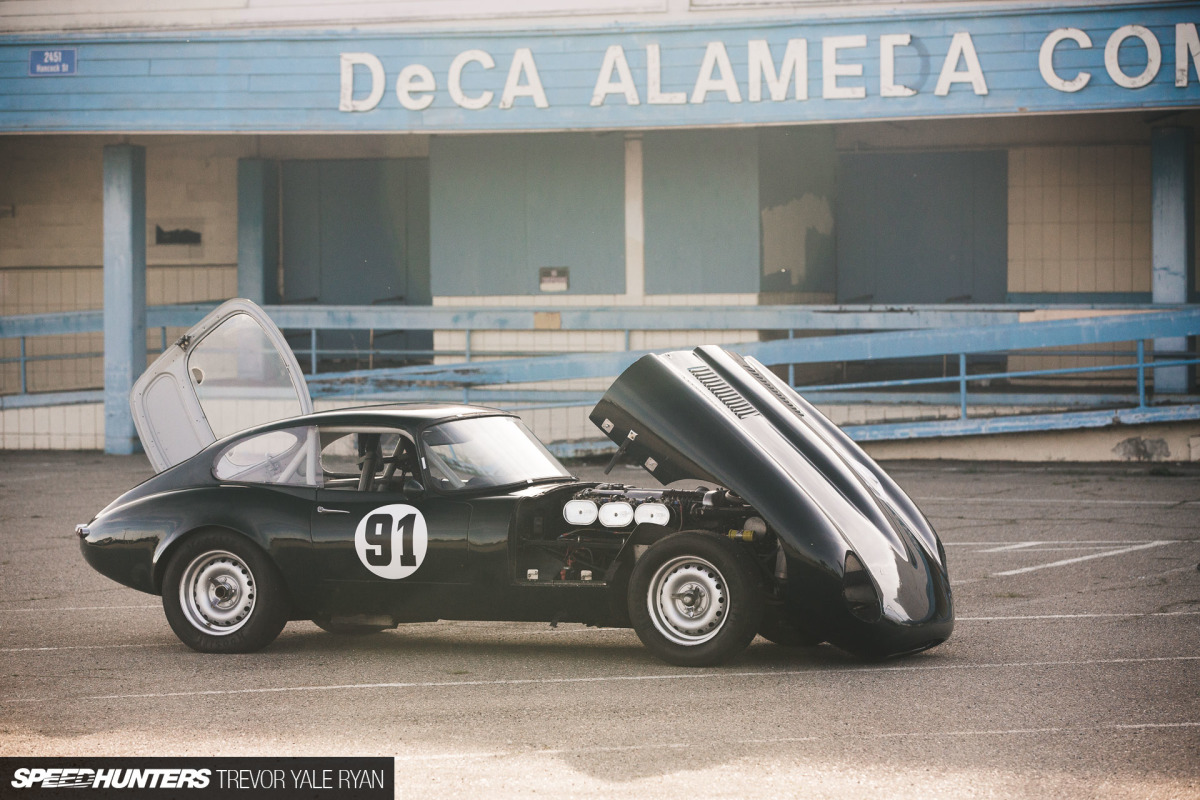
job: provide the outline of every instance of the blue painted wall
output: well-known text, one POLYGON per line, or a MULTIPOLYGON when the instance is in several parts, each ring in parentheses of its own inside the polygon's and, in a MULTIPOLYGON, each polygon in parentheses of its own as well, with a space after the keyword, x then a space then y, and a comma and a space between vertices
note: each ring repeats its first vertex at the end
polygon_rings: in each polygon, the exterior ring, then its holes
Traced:
MULTIPOLYGON (((1113 8, 974 11, 968 14, 902 11, 879 17, 789 19, 770 23, 758 21, 689 27, 629 26, 502 33, 461 31, 395 35, 348 33, 241 35, 199 32, 186 38, 127 34, 0 37, 0 131, 518 131, 744 124, 1194 106, 1200 101, 1195 62, 1189 58, 1187 86, 1175 86, 1176 25, 1200 22, 1200 4, 1148 2, 1113 8), (1162 65, 1149 85, 1135 89, 1119 87, 1104 67, 1104 49, 1112 32, 1127 24, 1147 27, 1161 47, 1162 65), (807 41, 807 99, 797 99, 794 83, 780 99, 772 99, 760 81, 750 82, 749 42, 768 42, 775 71, 791 38, 807 41), (367 111, 340 110, 342 53, 368 53, 376 59, 383 75, 378 102, 367 111), (955 33, 969 33, 988 89, 982 96, 967 82, 954 82, 943 97, 934 93, 955 33), (1052 89, 1039 71, 1038 54, 1048 34, 1058 28, 1081 28, 1093 44, 1085 49, 1068 40, 1056 48, 1053 65, 1064 79, 1086 70, 1091 80, 1077 93, 1052 89), (835 55, 849 73, 835 79, 837 89, 862 88, 862 98, 826 97, 822 42, 845 36, 865 36, 865 46, 847 46, 835 55), (601 104, 591 104, 608 49, 619 45, 629 69, 631 104, 623 91, 604 95, 601 104), (77 49, 76 75, 29 77, 31 49, 69 47, 77 49), (895 49, 895 82, 915 91, 911 96, 881 97, 881 35, 911 35, 911 43, 895 49), (406 109, 396 91, 400 70, 415 64, 428 69, 435 89, 408 93, 422 110, 406 109), (451 66, 457 55, 481 49, 493 63, 464 62, 460 82, 463 96, 487 100, 477 109, 464 107, 450 93, 451 66), (650 94, 646 47, 661 48, 661 90, 681 94, 682 104, 656 103, 650 94), (731 86, 697 94, 697 84, 723 77, 721 68, 703 69, 710 44, 727 53, 731 86), (528 89, 500 107, 515 54, 527 48, 530 65, 516 71, 511 85, 528 89), (536 84, 543 90, 545 103, 530 95, 536 84), (764 100, 750 100, 755 87, 762 87, 764 100)), ((1136 76, 1146 63, 1146 47, 1131 38, 1119 50, 1124 73, 1136 76)), ((358 66, 350 99, 361 102, 371 95, 370 69, 358 66)))
POLYGON ((841 303, 1004 303, 1007 285, 1007 152, 999 151, 911 153, 848 153, 840 159, 837 213, 837 301, 841 303))
POLYGON ((621 135, 546 134, 534 136, 497 135, 432 138, 430 145, 432 291, 437 296, 539 294, 539 267, 568 267, 571 293, 616 294, 624 293, 624 139, 621 135))
MULTIPOLYGON (((428 162, 424 159, 384 159, 284 161, 281 166, 282 206, 282 252, 284 299, 289 303, 305 302, 338 305, 430 305, 428 162)), ((375 347, 390 349, 429 349, 432 340, 429 333, 374 332, 375 347)), ((373 339, 367 332, 324 331, 320 336, 320 347, 347 350, 365 350, 373 339)), ((307 336, 292 344, 307 348, 307 336)))
POLYGON ((765 127, 759 130, 759 196, 763 245, 761 287, 763 292, 807 293, 811 295, 830 296, 836 291, 836 255, 833 213, 836 204, 837 170, 838 157, 833 126, 765 127), (770 240, 790 241, 798 252, 770 246, 770 240), (789 230, 771 230, 772 226, 784 226, 789 230))
POLYGON ((759 291, 759 235, 758 132, 740 129, 719 131, 650 132, 645 135, 643 145, 643 189, 644 195, 646 292, 652 294, 751 293, 759 291))

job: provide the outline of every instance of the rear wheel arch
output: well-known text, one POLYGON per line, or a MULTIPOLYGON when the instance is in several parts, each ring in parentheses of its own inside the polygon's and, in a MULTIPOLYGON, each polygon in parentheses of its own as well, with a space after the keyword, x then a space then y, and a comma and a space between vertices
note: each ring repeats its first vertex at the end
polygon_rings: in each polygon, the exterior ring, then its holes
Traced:
POLYGON ((182 642, 196 651, 218 653, 248 653, 261 649, 274 640, 288 621, 292 605, 286 583, 278 566, 265 550, 250 538, 228 528, 210 526, 197 529, 178 539, 178 544, 164 553, 164 565, 160 588, 164 610, 171 627, 182 642))
POLYGON ((229 533, 240 537, 260 552, 262 556, 271 562, 276 569, 281 569, 266 547, 254 537, 229 526, 208 524, 198 526, 178 534, 161 545, 155 553, 152 574, 153 587, 156 593, 161 595, 163 590, 163 582, 167 567, 177 551, 188 541, 198 535, 211 532, 229 533))

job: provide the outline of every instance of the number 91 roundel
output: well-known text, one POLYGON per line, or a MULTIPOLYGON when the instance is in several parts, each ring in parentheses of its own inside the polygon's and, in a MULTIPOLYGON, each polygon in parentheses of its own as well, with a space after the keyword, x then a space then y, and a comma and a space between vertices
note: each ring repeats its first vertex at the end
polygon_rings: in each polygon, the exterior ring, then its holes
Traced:
POLYGON ((427 529, 425 520, 419 510, 406 504, 394 504, 376 508, 360 521, 355 532, 355 547, 360 560, 373 574, 386 579, 403 579, 413 574, 423 562, 427 548, 427 529))

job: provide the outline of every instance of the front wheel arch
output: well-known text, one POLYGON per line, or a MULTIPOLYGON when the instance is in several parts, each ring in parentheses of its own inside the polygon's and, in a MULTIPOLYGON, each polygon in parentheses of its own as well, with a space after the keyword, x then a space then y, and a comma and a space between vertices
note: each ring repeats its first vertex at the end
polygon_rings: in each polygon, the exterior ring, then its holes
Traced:
POLYGON ((686 531, 667 536, 650 546, 634 564, 627 593, 630 621, 639 638, 659 658, 679 666, 709 666, 722 663, 745 649, 759 629, 763 614, 764 594, 761 570, 743 546, 708 532, 686 531))

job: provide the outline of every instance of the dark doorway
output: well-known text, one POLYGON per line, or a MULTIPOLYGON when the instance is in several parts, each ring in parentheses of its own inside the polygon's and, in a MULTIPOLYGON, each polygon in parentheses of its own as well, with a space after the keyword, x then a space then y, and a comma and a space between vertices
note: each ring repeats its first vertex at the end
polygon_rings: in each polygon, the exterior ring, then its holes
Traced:
POLYGON ((837 245, 837 299, 839 303, 1004 303, 1007 286, 1007 152, 999 151, 933 153, 842 154, 839 163, 836 227, 837 245))
MULTIPOLYGON (((427 159, 367 159, 353 160, 286 161, 281 164, 283 302, 334 305, 427 305, 431 303, 429 261, 429 176, 427 159)), ((323 331, 318 342, 323 370, 372 367, 429 359, 402 351, 426 351, 432 348, 432 332, 389 329, 369 331, 323 331)), ((310 342, 297 334, 292 344, 306 368, 310 342)))

